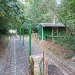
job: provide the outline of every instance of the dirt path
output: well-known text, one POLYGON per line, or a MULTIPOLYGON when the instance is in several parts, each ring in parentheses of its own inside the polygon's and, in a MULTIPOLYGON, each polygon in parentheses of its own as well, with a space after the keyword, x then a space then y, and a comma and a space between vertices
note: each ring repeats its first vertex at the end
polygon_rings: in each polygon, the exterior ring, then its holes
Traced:
MULTIPOLYGON (((0 72, 0 75, 28 75, 29 71, 30 71, 29 56, 29 40, 26 39, 26 37, 24 43, 25 41, 25 45, 23 45, 23 41, 21 41, 19 40, 19 36, 12 36, 10 43, 8 47, 8 49, 6 53, 4 62, 0 72)), ((49 56, 51 54, 48 55, 47 53, 47 60, 48 58, 47 64, 48 68, 47 66, 48 70, 47 69, 48 74, 46 75, 73 75, 75 74, 71 73, 70 74, 65 71, 61 66, 60 68, 60 65, 55 62, 54 59, 49 56)), ((44 54, 43 53, 43 49, 40 48, 33 43, 32 44, 32 55, 44 54)))
POLYGON ((15 36, 12 36, 11 39, 10 43, 8 47, 8 49, 5 56, 3 65, 0 72, 0 75, 28 75, 29 69, 29 54, 28 56, 29 52, 28 54, 28 49, 26 49, 26 47, 22 45, 22 41, 18 41, 20 40, 15 36))

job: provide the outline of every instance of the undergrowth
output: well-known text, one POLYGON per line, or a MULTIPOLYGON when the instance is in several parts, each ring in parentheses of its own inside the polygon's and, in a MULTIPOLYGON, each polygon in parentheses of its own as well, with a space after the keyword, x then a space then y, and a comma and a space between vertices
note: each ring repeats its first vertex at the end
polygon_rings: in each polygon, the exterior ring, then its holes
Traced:
POLYGON ((55 43, 65 47, 68 48, 66 56, 68 58, 72 58, 70 57, 75 56, 75 33, 73 37, 69 35, 67 35, 63 38, 58 39, 54 41, 55 43))
POLYGON ((63 38, 61 38, 54 41, 56 43, 62 45, 64 45, 70 49, 75 49, 75 34, 73 37, 68 35, 67 35, 63 38))
POLYGON ((7 35, 0 35, 0 45, 3 49, 3 50, 7 48, 10 41, 11 40, 7 37, 10 37, 7 35))

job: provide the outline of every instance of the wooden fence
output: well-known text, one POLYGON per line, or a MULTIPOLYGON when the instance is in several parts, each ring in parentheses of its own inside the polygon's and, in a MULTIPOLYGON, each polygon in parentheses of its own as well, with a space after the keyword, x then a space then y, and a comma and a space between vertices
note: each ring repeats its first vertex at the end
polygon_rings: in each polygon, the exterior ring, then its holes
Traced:
POLYGON ((32 37, 35 38, 39 38, 39 34, 37 33, 32 33, 32 37))
POLYGON ((66 36, 52 36, 46 35, 46 40, 49 41, 53 41, 57 39, 64 38, 66 36))

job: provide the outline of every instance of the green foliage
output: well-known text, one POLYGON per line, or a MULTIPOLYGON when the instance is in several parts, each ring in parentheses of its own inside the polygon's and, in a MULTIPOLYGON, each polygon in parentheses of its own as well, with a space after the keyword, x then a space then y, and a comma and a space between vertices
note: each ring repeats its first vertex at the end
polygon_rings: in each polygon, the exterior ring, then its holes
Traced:
POLYGON ((28 0, 25 1, 29 4, 28 5, 27 8, 25 10, 27 18, 26 20, 27 22, 29 17, 33 23, 32 26, 32 31, 35 32, 37 31, 34 31, 38 29, 37 28, 36 26, 39 24, 37 23, 47 23, 51 22, 52 23, 53 22, 53 18, 54 14, 52 10, 51 9, 51 8, 54 9, 56 5, 54 4, 56 4, 55 0, 29 0, 29 3, 28 0))
POLYGON ((73 54, 74 53, 70 53, 66 55, 66 58, 72 58, 73 54))
POLYGON ((0 45, 5 52, 6 48, 7 48, 9 43, 10 43, 10 39, 8 39, 9 37, 9 35, 0 35, 0 45), (4 49, 5 49, 5 50, 4 50, 4 49))
POLYGON ((60 8, 59 13, 59 15, 61 18, 64 24, 66 23, 66 24, 71 26, 72 28, 74 23, 75 25, 75 12, 74 14, 75 10, 75 5, 74 0, 65 0, 61 1, 61 4, 59 6, 59 10, 60 8))
POLYGON ((54 53, 54 54, 59 55, 59 51, 55 50, 54 53))
POLYGON ((6 46, 8 46, 10 42, 10 40, 8 40, 6 44, 6 46))
POLYGON ((0 17, 0 33, 3 34, 4 33, 5 34, 6 33, 8 29, 7 30, 8 25, 7 27, 7 22, 5 17, 0 17))
POLYGON ((75 34, 73 37, 68 35, 67 35, 63 38, 62 38, 55 40, 55 43, 63 45, 65 45, 67 48, 75 50, 75 34))
POLYGON ((1 0, 0 3, 0 33, 3 34, 9 30, 11 28, 18 28, 18 26, 20 26, 23 22, 24 24, 24 20, 26 19, 22 20, 21 21, 20 17, 24 17, 25 18, 24 10, 23 9, 25 8, 25 4, 24 6, 21 2, 15 0, 11 1, 13 0, 8 1, 10 0, 1 0))
MULTIPOLYGON (((72 0, 65 0, 67 1, 63 0, 64 1, 60 0, 62 1, 60 5, 57 5, 56 0, 25 0, 26 4, 25 2, 25 6, 23 3, 19 2, 19 0, 1 0, 0 3, 0 32, 4 33, 3 31, 7 30, 6 31, 6 32, 11 28, 17 28, 19 31, 19 27, 23 27, 22 26, 28 31, 29 27, 28 28, 28 24, 31 20, 32 24, 33 22, 32 27, 32 31, 35 32, 36 32, 38 23, 50 23, 48 22, 52 23, 53 22, 53 18, 54 14, 55 14, 59 15, 62 19, 63 22, 65 23, 65 22, 72 27, 73 27, 73 26, 75 22, 75 16, 74 11, 75 13, 74 7, 75 5, 74 0, 70 1, 72 0)), ((60 22, 59 18, 56 17, 56 23, 60 22)))
POLYGON ((48 50, 52 49, 50 48, 52 47, 48 47, 48 50))

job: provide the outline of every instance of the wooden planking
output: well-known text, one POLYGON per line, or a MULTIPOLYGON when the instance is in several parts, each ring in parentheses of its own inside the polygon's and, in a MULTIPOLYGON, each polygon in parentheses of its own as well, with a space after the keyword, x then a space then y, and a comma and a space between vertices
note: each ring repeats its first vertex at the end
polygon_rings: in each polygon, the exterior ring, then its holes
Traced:
POLYGON ((43 51, 43 75, 46 75, 46 51, 43 51))

